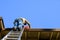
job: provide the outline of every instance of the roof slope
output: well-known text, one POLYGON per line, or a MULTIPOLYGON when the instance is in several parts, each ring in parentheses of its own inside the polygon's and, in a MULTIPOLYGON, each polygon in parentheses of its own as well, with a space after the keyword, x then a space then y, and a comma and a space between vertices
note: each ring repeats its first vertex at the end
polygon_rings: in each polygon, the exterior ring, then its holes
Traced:
POLYGON ((24 31, 23 35, 22 36, 22 40, 25 40, 23 39, 28 40, 60 40, 60 30, 56 31, 58 30, 53 30, 49 31, 51 30, 47 31, 42 29, 31 29, 28 31, 24 31))

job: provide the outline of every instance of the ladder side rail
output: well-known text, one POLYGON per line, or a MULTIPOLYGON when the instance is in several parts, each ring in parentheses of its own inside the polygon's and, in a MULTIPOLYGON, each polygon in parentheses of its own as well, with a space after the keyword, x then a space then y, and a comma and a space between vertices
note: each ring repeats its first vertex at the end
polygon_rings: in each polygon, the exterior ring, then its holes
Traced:
POLYGON ((22 35, 24 31, 24 27, 21 31, 21 32, 19 36, 18 40, 21 40, 22 35))
POLYGON ((1 39, 1 40, 5 40, 3 39, 7 38, 7 36, 11 33, 12 29, 6 36, 1 39))

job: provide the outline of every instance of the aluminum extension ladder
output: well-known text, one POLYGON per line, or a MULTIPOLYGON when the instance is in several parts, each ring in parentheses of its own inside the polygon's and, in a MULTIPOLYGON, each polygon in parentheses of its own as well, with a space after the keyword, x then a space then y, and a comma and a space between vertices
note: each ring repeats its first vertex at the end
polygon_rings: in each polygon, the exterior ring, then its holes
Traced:
POLYGON ((24 28, 20 31, 15 31, 11 30, 3 39, 0 40, 21 40, 22 35, 24 30, 24 28))

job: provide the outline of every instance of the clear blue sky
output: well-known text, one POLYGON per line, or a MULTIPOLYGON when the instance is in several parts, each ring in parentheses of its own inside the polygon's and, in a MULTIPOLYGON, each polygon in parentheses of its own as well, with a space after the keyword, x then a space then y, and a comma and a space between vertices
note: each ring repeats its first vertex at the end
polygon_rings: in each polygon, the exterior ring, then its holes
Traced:
POLYGON ((33 28, 60 28, 60 0, 0 0, 0 16, 2 16, 4 20, 4 22, 6 29, 8 27, 10 27, 8 28, 13 27, 13 22, 15 18, 23 17, 27 19, 29 21, 30 21, 32 29, 33 28))

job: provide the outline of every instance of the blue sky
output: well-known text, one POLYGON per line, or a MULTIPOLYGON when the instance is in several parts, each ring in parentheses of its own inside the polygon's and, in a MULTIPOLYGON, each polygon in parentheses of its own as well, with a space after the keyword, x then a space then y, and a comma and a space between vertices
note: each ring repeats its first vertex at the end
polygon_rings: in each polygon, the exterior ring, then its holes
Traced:
POLYGON ((8 28, 13 27, 13 22, 15 18, 23 17, 27 19, 29 22, 30 20, 31 26, 31 28, 60 28, 60 0, 0 0, 0 16, 2 16, 4 20, 5 27, 8 28))

